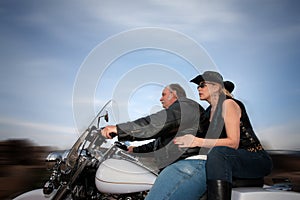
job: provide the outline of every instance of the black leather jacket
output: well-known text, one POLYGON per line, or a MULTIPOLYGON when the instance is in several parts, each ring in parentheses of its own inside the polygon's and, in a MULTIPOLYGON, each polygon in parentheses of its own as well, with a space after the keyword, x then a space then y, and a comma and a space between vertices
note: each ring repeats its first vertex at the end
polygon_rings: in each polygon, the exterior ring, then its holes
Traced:
POLYGON ((137 141, 149 139, 157 139, 150 144, 144 146, 143 153, 157 150, 161 150, 163 146, 166 151, 160 152, 162 159, 168 159, 165 157, 170 157, 178 159, 182 159, 191 155, 195 155, 199 153, 199 148, 191 148, 187 149, 181 148, 179 149, 177 145, 174 145, 172 141, 175 136, 181 136, 187 134, 193 134, 203 138, 205 128, 201 124, 200 120, 200 116, 205 112, 202 106, 196 102, 190 99, 186 98, 181 98, 175 102, 167 109, 162 110, 154 114, 150 115, 146 117, 140 118, 132 122, 123 123, 117 125, 117 129, 118 137, 119 141, 137 141), (167 152, 166 155, 162 156, 164 153, 162 152, 167 152), (172 156, 169 156, 171 152, 172 156))

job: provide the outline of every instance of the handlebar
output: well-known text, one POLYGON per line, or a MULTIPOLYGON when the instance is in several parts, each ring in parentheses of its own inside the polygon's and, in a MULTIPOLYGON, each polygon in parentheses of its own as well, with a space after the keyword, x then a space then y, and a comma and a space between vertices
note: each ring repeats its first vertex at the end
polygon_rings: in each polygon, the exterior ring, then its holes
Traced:
POLYGON ((113 138, 117 136, 117 134, 113 132, 108 134, 111 136, 109 137, 113 138))

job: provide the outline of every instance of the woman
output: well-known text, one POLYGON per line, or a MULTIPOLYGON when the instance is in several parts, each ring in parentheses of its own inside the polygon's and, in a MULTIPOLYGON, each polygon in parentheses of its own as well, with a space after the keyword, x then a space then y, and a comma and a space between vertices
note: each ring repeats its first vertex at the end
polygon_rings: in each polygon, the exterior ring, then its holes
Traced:
POLYGON ((270 174, 272 167, 272 160, 264 150, 254 132, 244 106, 240 101, 233 99, 230 93, 224 89, 223 78, 219 73, 212 71, 207 71, 195 78, 190 82, 197 83, 200 99, 207 101, 210 105, 205 112, 210 124, 205 138, 196 137, 190 134, 180 137, 175 138, 174 143, 179 145, 179 147, 200 147, 211 148, 207 156, 206 166, 207 186, 208 200, 223 199, 231 199, 232 181, 232 177, 241 178, 260 178, 270 174))

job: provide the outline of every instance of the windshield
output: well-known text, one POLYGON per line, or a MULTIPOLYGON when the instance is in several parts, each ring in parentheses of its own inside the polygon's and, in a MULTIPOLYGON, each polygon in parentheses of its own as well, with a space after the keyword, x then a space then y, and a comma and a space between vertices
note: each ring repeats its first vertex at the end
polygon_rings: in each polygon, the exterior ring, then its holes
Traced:
MULTIPOLYGON (((96 116, 95 116, 87 127, 81 134, 75 144, 71 148, 66 161, 68 167, 74 167, 74 165, 78 156, 78 153, 82 145, 86 139, 91 136, 90 133, 94 130, 95 134, 99 134, 99 129, 109 124, 113 124, 114 123, 109 121, 116 121, 114 120, 113 109, 113 101, 109 100, 99 111, 96 116)), ((116 140, 107 140, 109 141, 105 143, 105 147, 107 148, 111 146, 114 142, 116 140)))

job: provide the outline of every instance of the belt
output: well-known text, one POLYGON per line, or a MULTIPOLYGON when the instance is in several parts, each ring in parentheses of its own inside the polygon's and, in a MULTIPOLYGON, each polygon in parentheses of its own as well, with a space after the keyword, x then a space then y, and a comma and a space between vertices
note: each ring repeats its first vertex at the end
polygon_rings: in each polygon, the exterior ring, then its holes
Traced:
POLYGON ((193 159, 206 160, 207 160, 207 155, 194 155, 196 156, 191 156, 184 159, 186 160, 193 159))

